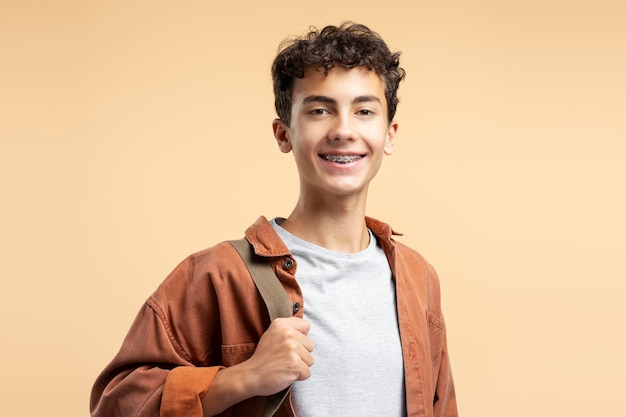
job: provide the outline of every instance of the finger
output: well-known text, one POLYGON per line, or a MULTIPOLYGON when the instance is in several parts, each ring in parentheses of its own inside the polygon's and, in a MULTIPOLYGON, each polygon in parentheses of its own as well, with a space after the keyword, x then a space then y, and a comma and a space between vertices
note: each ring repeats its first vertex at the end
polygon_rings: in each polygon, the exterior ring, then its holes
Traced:
POLYGON ((300 356, 301 360, 305 363, 307 367, 309 367, 313 366, 314 362, 314 358, 310 351, 304 350, 300 352, 300 356))
POLYGON ((312 375, 311 367, 314 362, 313 356, 307 351, 301 348, 299 352, 300 356, 296 366, 293 370, 294 379, 299 381, 307 379, 312 375))
POLYGON ((310 367, 306 366, 304 366, 298 376, 296 380, 298 381, 302 381, 307 379, 310 378, 310 377, 312 373, 310 367))
POLYGON ((295 317, 291 317, 287 318, 279 318, 274 320, 271 325, 274 326, 282 326, 294 329, 303 334, 307 335, 310 328, 310 323, 306 320, 301 318, 295 317))
POLYGON ((305 348, 308 352, 312 352, 313 351, 315 346, 311 339, 307 336, 303 334, 300 334, 295 336, 296 339, 299 344, 305 348))

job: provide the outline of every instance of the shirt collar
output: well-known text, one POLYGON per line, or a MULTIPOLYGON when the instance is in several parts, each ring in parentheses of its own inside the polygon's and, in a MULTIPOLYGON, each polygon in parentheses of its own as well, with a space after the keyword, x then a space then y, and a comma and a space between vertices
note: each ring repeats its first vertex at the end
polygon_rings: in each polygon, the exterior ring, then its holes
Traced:
MULTIPOLYGON (((256 254, 260 256, 270 257, 281 256, 286 256, 290 254, 288 249, 275 231, 270 223, 265 216, 260 216, 253 225, 246 230, 245 236, 252 245, 256 254)), ((374 233, 379 240, 389 243, 393 246, 392 239, 393 235, 403 235, 395 231, 387 224, 378 220, 369 217, 365 217, 367 227, 374 233)))

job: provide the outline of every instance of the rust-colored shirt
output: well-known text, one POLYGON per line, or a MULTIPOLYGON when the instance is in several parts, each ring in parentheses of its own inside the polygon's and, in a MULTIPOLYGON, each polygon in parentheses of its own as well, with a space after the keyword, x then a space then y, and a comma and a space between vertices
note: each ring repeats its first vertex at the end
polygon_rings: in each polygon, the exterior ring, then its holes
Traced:
MULTIPOLYGON (((220 244, 192 255, 179 264, 146 302, 136 318, 118 353, 97 379, 92 390, 91 413, 93 417, 157 417, 202 417, 201 397, 207 392, 215 375, 221 369, 244 361, 250 357, 270 321, 266 308, 245 266, 233 247, 227 243, 220 244)), ((397 309, 405 372, 407 417, 454 417, 458 416, 446 341, 446 334, 440 303, 439 281, 434 270, 418 253, 393 239, 394 232, 388 225, 367 217, 367 225, 377 237, 387 256, 396 284, 397 309)), ((302 317, 305 306, 300 288, 295 277, 297 264, 266 218, 261 217, 244 233, 257 254, 268 258, 277 276, 294 304, 298 303, 299 308, 294 308, 294 316, 302 317)), ((260 416, 265 404, 265 398, 253 397, 227 410, 222 416, 249 417, 260 416)), ((289 397, 277 412, 276 417, 295 416, 289 397)))

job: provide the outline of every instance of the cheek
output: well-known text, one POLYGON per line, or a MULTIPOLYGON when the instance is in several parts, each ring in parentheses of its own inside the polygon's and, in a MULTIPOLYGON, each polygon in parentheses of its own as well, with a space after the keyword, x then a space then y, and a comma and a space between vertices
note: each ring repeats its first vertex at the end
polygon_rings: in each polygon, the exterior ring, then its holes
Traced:
POLYGON ((291 146, 294 158, 298 164, 302 161, 305 161, 310 158, 311 152, 304 142, 300 141, 291 142, 291 146))
POLYGON ((301 132, 296 135, 290 140, 291 146, 295 152, 305 154, 313 152, 318 142, 319 141, 314 140, 315 136, 309 132, 301 132))

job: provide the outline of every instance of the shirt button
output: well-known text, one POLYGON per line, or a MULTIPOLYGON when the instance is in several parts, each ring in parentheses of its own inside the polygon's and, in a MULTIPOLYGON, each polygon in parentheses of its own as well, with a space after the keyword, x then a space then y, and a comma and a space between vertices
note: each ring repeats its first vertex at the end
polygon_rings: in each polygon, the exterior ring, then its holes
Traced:
POLYGON ((284 261, 283 265, 283 268, 286 269, 291 269, 293 266, 293 260, 289 258, 288 258, 284 261))
POLYGON ((293 312, 294 314, 298 312, 300 308, 300 304, 298 302, 294 302, 296 303, 293 303, 293 312))

